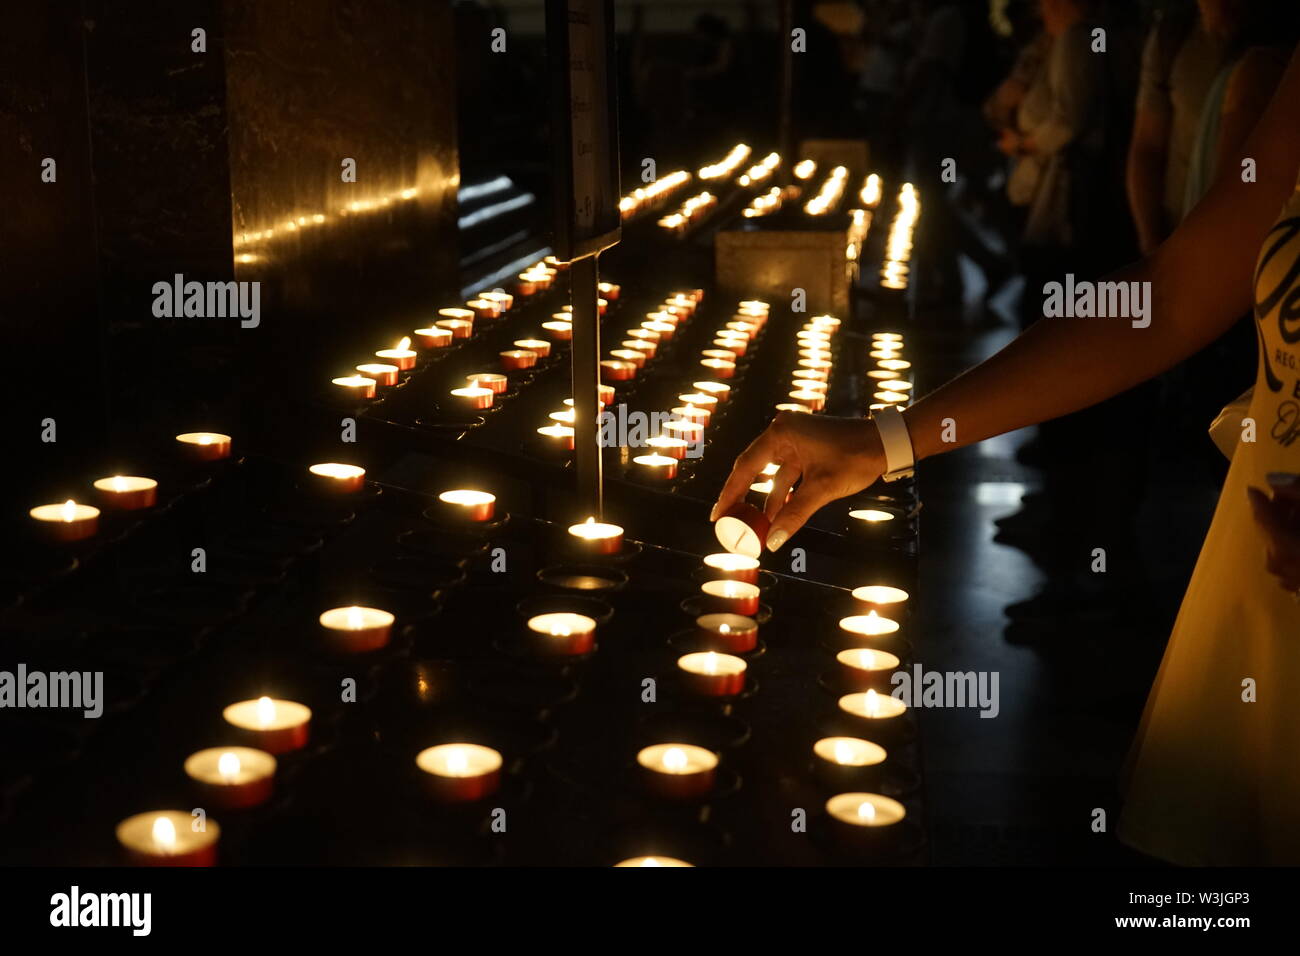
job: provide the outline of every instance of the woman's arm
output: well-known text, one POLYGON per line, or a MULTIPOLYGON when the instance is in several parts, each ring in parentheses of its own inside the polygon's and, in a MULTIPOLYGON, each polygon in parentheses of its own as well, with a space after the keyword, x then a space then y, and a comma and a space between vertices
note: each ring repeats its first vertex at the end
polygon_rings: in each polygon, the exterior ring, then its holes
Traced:
MULTIPOLYGON (((1300 53, 1293 56, 1275 96, 1242 151, 1256 163, 1257 180, 1243 183, 1240 166, 1223 170, 1209 193, 1172 236, 1149 257, 1105 280, 1150 283, 1149 324, 1139 329, 1123 318, 1044 318, 994 356, 907 408, 905 413, 917 460, 1082 409, 1126 390, 1177 364, 1218 337, 1252 305, 1252 276, 1260 244, 1294 186, 1300 162, 1300 122, 1296 122, 1296 103, 1300 103, 1300 53)), ((797 415, 781 416, 738 459, 713 511, 716 516, 732 508, 768 461, 783 462, 771 499, 776 512, 768 547, 778 547, 822 505, 871 485, 881 472, 884 460, 872 427, 862 419, 815 426, 797 415), (808 477, 784 508, 778 504, 791 483, 802 475, 808 477), (827 451, 829 430, 834 429, 839 449, 827 451)))

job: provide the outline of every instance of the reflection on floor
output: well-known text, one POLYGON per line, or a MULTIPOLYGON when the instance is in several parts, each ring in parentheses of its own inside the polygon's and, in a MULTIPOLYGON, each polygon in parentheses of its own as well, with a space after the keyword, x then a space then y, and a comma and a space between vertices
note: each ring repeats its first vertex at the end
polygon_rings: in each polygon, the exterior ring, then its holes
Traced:
MULTIPOLYGON (((1187 442, 1202 439, 1180 435, 1183 445, 1155 450, 1151 483, 1161 494, 1145 494, 1137 535, 1149 578, 1139 594, 1089 594, 1083 614, 1071 601, 1024 627, 1009 628, 1005 608, 1034 596, 1048 581, 1029 552, 995 542, 995 520, 1018 512, 1022 495, 1041 489, 1042 473, 1017 461, 1016 450, 1034 436, 1028 429, 927 461, 921 473, 921 648, 917 660, 928 670, 998 672, 1001 710, 995 719, 982 719, 977 709, 924 710, 921 714, 935 864, 1141 864, 1150 862, 1117 843, 1112 835, 1119 805, 1119 773, 1212 510, 1215 492, 1213 477, 1187 479, 1187 442), (1094 809, 1106 809, 1109 833, 1093 833, 1094 809)), ((1001 347, 1014 335, 1010 323, 967 325, 930 314, 919 326, 913 340, 929 374, 918 386, 922 394, 1001 347)), ((1079 466, 1099 468, 1098 486, 1123 495, 1119 468, 1106 468, 1104 455, 1081 456, 1079 466)))

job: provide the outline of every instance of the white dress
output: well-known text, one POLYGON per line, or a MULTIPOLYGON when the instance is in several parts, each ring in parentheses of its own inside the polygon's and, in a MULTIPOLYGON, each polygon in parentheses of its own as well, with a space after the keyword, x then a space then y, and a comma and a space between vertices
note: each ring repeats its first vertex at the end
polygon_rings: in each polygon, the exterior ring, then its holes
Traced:
POLYGON ((1252 518, 1246 489, 1252 486, 1268 492, 1269 472, 1300 473, 1300 226, 1300 184, 1261 248, 1255 276, 1255 316, 1260 345, 1259 369, 1248 416, 1256 423, 1256 441, 1238 443, 1218 505, 1149 697, 1130 758, 1126 800, 1118 837, 1138 850, 1175 863, 1187 865, 1300 864, 1300 606, 1266 570, 1265 537, 1252 518), (1246 702, 1247 682, 1253 682, 1254 702, 1246 702))

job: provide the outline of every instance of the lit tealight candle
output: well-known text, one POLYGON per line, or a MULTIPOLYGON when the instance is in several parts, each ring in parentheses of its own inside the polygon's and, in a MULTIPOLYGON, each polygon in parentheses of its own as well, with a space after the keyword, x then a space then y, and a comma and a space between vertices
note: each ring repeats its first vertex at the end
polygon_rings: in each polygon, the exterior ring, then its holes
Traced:
POLYGON ((481 491, 468 489, 454 489, 438 494, 442 513, 453 521, 482 522, 490 521, 494 517, 496 499, 493 494, 481 491))
POLYGON ((611 359, 621 362, 631 364, 636 369, 643 368, 647 360, 645 354, 638 350, 627 348, 622 348, 611 350, 610 355, 611 359))
POLYGON ((688 443, 694 445, 703 441, 704 431, 704 426, 698 422, 678 419, 673 419, 663 423, 661 427, 664 433, 670 436, 679 438, 688 443))
POLYGON ((689 441, 674 435, 662 434, 646 439, 645 446, 654 449, 654 453, 680 460, 685 459, 691 446, 689 441))
POLYGON ((569 527, 568 532, 572 541, 584 552, 593 555, 604 555, 615 554, 622 550, 624 529, 614 524, 595 521, 594 517, 589 517, 586 521, 569 527))
POLYGON ((466 302, 466 308, 473 313, 473 318, 488 320, 498 318, 502 311, 499 303, 493 300, 482 298, 475 298, 466 302))
POLYGON ((438 315, 443 319, 455 320, 472 323, 476 317, 475 312, 469 309, 456 307, 442 308, 438 310, 438 315))
POLYGON ((903 372, 911 368, 911 362, 900 359, 882 359, 877 361, 878 370, 896 372, 903 372))
POLYGON ((677 858, 662 856, 641 856, 623 860, 613 865, 617 868, 629 867, 650 868, 666 867, 673 868, 693 868, 694 865, 677 858))
POLYGON ((536 365, 538 358, 538 353, 529 349, 513 349, 500 352, 499 356, 502 368, 508 371, 517 371, 532 368, 536 365))
POLYGON ((223 717, 228 723, 242 731, 257 748, 276 755, 299 749, 306 745, 310 731, 311 710, 304 705, 291 701, 273 699, 265 696, 257 699, 241 701, 227 706, 223 711, 223 717))
POLYGON ((488 292, 483 292, 479 294, 479 298, 493 301, 497 303, 502 312, 507 311, 512 307, 513 301, 513 296, 500 290, 495 290, 488 292))
POLYGON ((694 692, 704 696, 733 696, 741 693, 744 689, 747 667, 746 662, 740 658, 729 654, 708 651, 687 654, 680 657, 677 664, 688 687, 694 692))
POLYGON ((375 608, 355 606, 332 608, 320 614, 319 619, 323 635, 331 649, 340 653, 354 654, 371 652, 387 646, 395 618, 390 612, 375 608))
POLYGON ((100 510, 92 506, 79 504, 69 498, 63 504, 47 504, 30 509, 29 513, 43 533, 53 540, 64 542, 72 542, 92 537, 97 531, 100 510))
POLYGON ((889 687, 890 676, 900 665, 901 661, 897 656, 889 652, 870 648, 848 648, 838 652, 836 658, 842 674, 850 686, 862 689, 873 688, 884 690, 889 687))
POLYGON ((494 393, 492 388, 479 385, 471 385, 453 389, 450 393, 463 407, 475 410, 481 410, 493 407, 494 393))
POLYGON ((375 379, 358 374, 331 379, 333 384, 351 399, 369 399, 375 396, 377 383, 375 379))
MULTIPOLYGON (((738 356, 742 356, 746 353, 748 342, 747 338, 736 336, 720 336, 714 339, 713 344, 719 352, 725 352, 738 356)), ((716 357, 727 357, 721 354, 716 357)))
POLYGON ((509 381, 506 375, 499 373, 480 372, 471 374, 466 376, 467 385, 490 389, 495 394, 503 394, 508 390, 509 381))
POLYGON ((700 616, 695 620, 697 633, 706 646, 714 648, 733 654, 743 654, 752 652, 757 646, 759 629, 756 621, 748 616, 725 613, 715 613, 700 616))
MULTIPOLYGON (((228 458, 231 453, 232 436, 211 432, 195 432, 178 434, 176 439, 184 455, 193 461, 206 462, 228 458)), ((370 388, 373 396, 373 381, 370 388)))
POLYGON ((202 805, 228 809, 241 809, 259 805, 267 801, 273 792, 277 762, 274 756, 264 751, 243 747, 220 747, 201 750, 189 756, 184 763, 184 772, 196 783, 202 805))
POLYGON ((551 320, 546 322, 542 323, 542 327, 555 341, 569 341, 572 337, 572 325, 571 321, 551 320))
POLYGON ((410 370, 415 366, 418 353, 410 348, 411 341, 410 337, 403 337, 394 348, 377 350, 375 354, 377 358, 383 359, 386 363, 396 365, 401 371, 410 370))
POLYGON ((692 383, 692 386, 697 392, 701 392, 712 396, 720 402, 726 402, 730 396, 731 386, 723 382, 709 381, 697 381, 692 383))
POLYGON ((882 538, 890 536, 893 532, 897 516, 894 512, 871 508, 851 510, 848 514, 849 520, 849 530, 856 534, 874 538, 882 538))
POLYGON ((314 464, 309 467, 308 471, 316 480, 316 487, 329 493, 352 493, 360 490, 364 485, 366 472, 364 468, 349 464, 331 462, 314 464))
POLYGON ((543 436, 550 448, 554 449, 572 451, 574 447, 574 430, 572 426, 555 423, 540 427, 536 430, 539 435, 543 436))
POLYGON ((145 477, 120 475, 96 480, 92 485, 99 494, 101 502, 105 507, 121 510, 138 510, 152 507, 156 504, 158 484, 156 480, 145 477))
POLYGON ((848 792, 832 796, 826 803, 826 809, 837 837, 848 846, 865 849, 883 847, 896 840, 899 827, 906 815, 905 807, 896 800, 879 794, 864 792, 848 792))
POLYGON ((662 341, 668 341, 673 337, 675 330, 675 325, 671 322, 656 320, 648 320, 640 324, 641 329, 652 332, 658 335, 662 341))
POLYGON ((615 359, 607 359, 599 362, 601 375, 606 381, 621 382, 633 379, 638 369, 634 362, 615 359))
POLYGON ((589 653, 593 650, 597 621, 585 615, 567 612, 552 612, 531 617, 528 621, 528 627, 534 636, 534 645, 543 655, 575 656, 589 653))
POLYGON ((900 333, 886 332, 875 332, 871 334, 872 341, 893 342, 902 343, 903 337, 900 333))
POLYGON ((451 345, 454 337, 452 329, 436 327, 422 328, 414 330, 415 341, 423 347, 429 349, 444 348, 451 345))
POLYGON ((851 593, 852 598, 865 613, 874 611, 889 617, 898 618, 906 609, 909 596, 908 592, 900 588, 883 585, 869 585, 855 588, 851 593))
POLYGON ((423 779, 429 793, 440 802, 457 803, 476 801, 492 794, 498 789, 503 761, 501 754, 492 748, 470 743, 450 743, 424 749, 416 756, 416 766, 426 775, 423 779))
POLYGON ((215 865, 217 844, 220 838, 221 828, 214 820, 207 818, 202 819, 201 829, 195 829, 196 819, 190 812, 171 810, 141 813, 123 820, 116 828, 116 837, 131 864, 138 866, 206 867, 215 865))
POLYGON ((632 460, 637 475, 655 481, 670 481, 676 477, 678 469, 678 460, 670 456, 652 453, 651 454, 635 456, 632 460))
POLYGON ((863 615, 854 615, 843 618, 839 621, 839 627, 844 634, 856 638, 864 638, 875 639, 886 638, 896 634, 901 627, 896 620, 879 615, 874 609, 863 615))
POLYGON ((712 414, 717 408, 719 402, 717 396, 698 391, 679 394, 676 398, 687 406, 712 414))
POLYGON ((635 338, 622 341, 619 346, 623 350, 631 350, 641 353, 645 362, 653 358, 657 350, 657 344, 653 341, 635 338))
POLYGON ((621 294, 621 286, 610 282, 599 282, 597 285, 598 291, 600 295, 610 301, 617 301, 621 294))
POLYGON ((861 737, 823 737, 813 744, 814 764, 818 777, 832 786, 873 786, 879 782, 887 753, 883 747, 861 737))
POLYGON ((900 352, 895 349, 874 349, 868 353, 870 358, 878 360, 896 360, 900 359, 900 352))
POLYGON ((823 410, 826 403, 826 397, 825 392, 805 389, 797 389, 790 392, 788 396, 792 402, 804 406, 809 410, 815 412, 823 410))
POLYGON ((374 380, 378 386, 392 386, 397 384, 400 370, 397 365, 382 363, 363 363, 356 366, 356 371, 366 377, 374 380))
POLYGON ((727 379, 734 377, 736 366, 735 362, 724 359, 711 357, 707 357, 700 360, 700 365, 718 378, 727 379))
POLYGON ((873 393, 873 398, 882 403, 891 403, 895 404, 904 403, 909 400, 909 396, 903 392, 888 390, 884 390, 873 393))
POLYGON ((471 319, 463 318, 446 318, 435 321, 435 327, 448 331, 452 334, 453 339, 469 339, 473 332, 473 323, 471 319))
POLYGON ((843 713, 866 722, 871 728, 870 735, 876 739, 895 740, 905 724, 906 704, 897 698, 871 689, 864 692, 853 693, 840 697, 838 703, 839 708, 843 713))
POLYGON ((694 745, 682 743, 666 743, 649 746, 639 751, 636 758, 638 764, 642 769, 646 787, 660 796, 672 799, 693 799, 706 795, 713 787, 718 758, 713 752, 694 745))
POLYGON ((754 616, 759 611, 761 591, 758 586, 747 582, 732 580, 715 580, 704 582, 701 586, 701 591, 716 607, 719 612, 747 616, 754 616))
POLYGON ((552 347, 550 342, 542 339, 527 338, 512 342, 515 348, 534 352, 540 360, 549 357, 552 347))
POLYGON ((716 579, 735 580, 751 583, 757 582, 760 563, 757 558, 742 554, 730 553, 717 553, 707 555, 701 560, 704 565, 716 579))

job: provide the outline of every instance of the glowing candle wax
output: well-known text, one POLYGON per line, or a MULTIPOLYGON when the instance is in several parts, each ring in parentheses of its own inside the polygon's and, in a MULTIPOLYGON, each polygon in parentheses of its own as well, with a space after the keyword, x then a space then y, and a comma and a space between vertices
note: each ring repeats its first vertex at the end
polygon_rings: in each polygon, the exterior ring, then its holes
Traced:
MULTIPOLYGON (((620 343, 620 350, 633 350, 639 353, 643 356, 642 364, 652 358, 653 358, 657 350, 657 346, 655 342, 642 339, 629 339, 620 343)), ((615 353, 611 353, 616 357, 620 357, 615 353)))
POLYGON ((897 698, 870 689, 864 692, 853 693, 840 697, 838 701, 839 709, 845 714, 864 722, 864 726, 870 726, 869 736, 876 739, 895 740, 901 735, 901 729, 905 724, 907 705, 897 698))
POLYGON ((534 367, 538 359, 538 353, 527 349, 511 349, 499 353, 501 367, 507 371, 515 371, 528 369, 534 367))
POLYGON ((116 837, 131 864, 141 866, 205 867, 215 865, 217 844, 220 838, 221 828, 214 820, 206 819, 202 822, 202 829, 195 830, 195 817, 187 811, 163 810, 138 814, 122 821, 116 828, 116 837))
POLYGON ((518 339, 512 343, 515 348, 534 352, 537 356, 539 360, 549 357, 552 347, 550 342, 546 340, 533 338, 518 339))
POLYGON ((848 792, 834 795, 824 804, 836 838, 846 846, 864 850, 884 848, 897 841, 899 827, 907 815, 902 803, 882 795, 866 792, 848 792))
POLYGON ((332 384, 341 390, 351 398, 356 399, 367 399, 375 397, 377 381, 365 376, 357 375, 340 377, 332 379, 332 384))
POLYGON ((797 389, 790 392, 788 396, 792 402, 802 405, 815 412, 823 410, 826 403, 826 396, 824 391, 816 391, 804 389, 797 389))
POLYGON ((683 743, 664 743, 644 748, 637 753, 636 759, 643 772, 643 778, 648 789, 660 796, 675 799, 689 799, 701 797, 712 790, 718 759, 715 753, 700 747, 683 743))
POLYGON ((617 301, 621 294, 621 286, 610 282, 598 282, 597 287, 599 294, 610 301, 617 301))
POLYGON ((451 345, 454 337, 452 329, 433 327, 416 329, 413 333, 416 342, 425 348, 444 348, 451 345))
POLYGON ((733 654, 744 654, 753 651, 757 646, 759 629, 757 622, 748 616, 725 613, 716 613, 699 616, 696 620, 697 633, 706 645, 733 654))
POLYGON ((513 296, 500 290, 494 290, 489 292, 483 292, 479 294, 479 299, 485 299, 496 302, 499 306, 502 312, 507 311, 513 306, 513 296))
POLYGON ((463 407, 475 410, 482 410, 492 407, 495 393, 492 388, 478 385, 471 385, 452 389, 450 393, 454 399, 460 402, 463 407))
POLYGON ((597 621, 585 615, 567 612, 552 612, 531 617, 526 624, 534 636, 534 645, 539 652, 546 655, 572 656, 590 653, 593 649, 597 621))
POLYGON ((277 755, 302 748, 309 740, 311 709, 293 701, 273 699, 265 696, 257 699, 241 701, 228 706, 222 711, 225 721, 243 732, 258 749, 277 755))
POLYGON ((309 467, 308 471, 316 480, 317 487, 330 493, 352 493, 361 489, 364 485, 366 472, 364 468, 349 464, 331 462, 314 464, 309 467))
POLYGON ((870 358, 878 360, 899 360, 901 353, 893 349, 875 349, 868 353, 870 358))
POLYGON ((490 299, 476 298, 466 302, 466 309, 471 312, 474 319, 483 319, 490 320, 499 317, 502 311, 499 302, 490 299))
POLYGON ((905 360, 897 359, 881 359, 876 362, 879 369, 896 372, 905 370, 911 368, 911 363, 905 360))
POLYGON ((466 489, 454 489, 438 494, 442 513, 453 521, 482 522, 490 521, 494 517, 496 498, 492 494, 476 490, 466 489))
POLYGON ((219 747, 198 751, 187 758, 184 764, 184 771, 196 785, 203 804, 226 809, 239 809, 263 804, 272 794, 277 761, 272 755, 264 751, 243 747, 219 747))
POLYGON ((692 387, 698 392, 704 393, 712 396, 720 402, 726 402, 730 396, 731 386, 723 382, 709 381, 697 381, 692 383, 692 387))
POLYGON ((434 323, 435 327, 451 332, 453 338, 462 340, 471 338, 473 331, 473 324, 472 319, 460 318, 444 318, 438 320, 434 323))
POLYGON ((410 337, 403 337, 394 348, 377 350, 375 354, 377 358, 383 359, 387 363, 397 365, 399 369, 404 371, 414 368, 418 354, 410 348, 411 341, 410 337))
POLYGON ((864 612, 878 612, 887 616, 896 616, 905 610, 909 596, 908 592, 900 588, 882 585, 869 585, 855 588, 850 594, 864 612))
POLYGON ((416 766, 425 775, 423 781, 428 792, 440 802, 454 803, 471 802, 489 796, 498 789, 503 761, 501 754, 492 748, 470 743, 448 743, 424 749, 416 756, 416 766))
MULTIPOLYGON (((193 461, 204 462, 219 460, 230 456, 232 440, 230 435, 211 432, 196 432, 177 434, 176 439, 184 455, 193 461)), ((371 383, 371 393, 373 396, 373 383, 371 383)))
POLYGON ((711 410, 706 407, 699 407, 688 404, 681 406, 675 406, 670 411, 674 418, 694 423, 702 427, 707 426, 711 419, 711 410))
POLYGON ((710 357, 707 357, 700 360, 700 365, 719 378, 726 379, 732 378, 735 374, 736 366, 734 362, 723 359, 710 357))
POLYGON ((620 526, 609 523, 597 522, 590 516, 586 521, 569 527, 568 532, 571 541, 583 552, 594 555, 606 555, 618 553, 622 548, 624 531, 620 526))
POLYGON ((836 736, 818 739, 814 744, 813 749, 817 757, 837 767, 866 767, 883 763, 887 755, 885 749, 870 741, 853 737, 836 736))
POLYGON ((638 368, 634 362, 615 359, 609 359, 599 362, 601 375, 605 380, 619 382, 633 379, 638 368))
POLYGON ((494 394, 503 394, 508 390, 509 381, 506 375, 499 373, 480 372, 471 374, 466 376, 467 385, 490 389, 494 394))
POLYGON ((761 591, 757 586, 746 582, 731 580, 715 580, 704 582, 701 586, 701 591, 716 607, 719 612, 748 616, 755 615, 759 611, 761 591))
POLYGON ((907 402, 910 398, 906 393, 888 390, 873 392, 873 396, 878 402, 899 404, 907 402))
POLYGON ((572 426, 557 424, 551 424, 537 428, 537 433, 542 436, 552 448, 564 449, 570 451, 574 449, 574 430, 572 426))
POLYGON ((660 867, 671 868, 693 868, 694 865, 676 858, 661 856, 643 856, 626 859, 613 865, 617 868, 629 867, 648 868, 656 868, 660 867))
POLYGON ((896 634, 899 630, 898 622, 890 618, 880 616, 875 610, 871 610, 865 615, 854 615, 843 618, 839 621, 839 626, 842 632, 846 635, 858 638, 882 638, 896 634))
POLYGON ((757 558, 742 554, 730 553, 716 553, 704 556, 702 562, 712 576, 718 579, 735 580, 753 583, 757 581, 760 564, 757 558))
POLYGON ((704 426, 698 422, 676 419, 663 422, 662 429, 666 435, 679 438, 691 444, 695 444, 703 440, 704 426))
POLYGON ((156 480, 145 477, 120 475, 96 480, 92 485, 99 494, 102 503, 105 507, 123 510, 137 510, 152 507, 156 504, 158 484, 156 480))
POLYGON ((676 477, 678 469, 678 460, 670 456, 653 453, 645 455, 635 456, 632 460, 636 473, 645 478, 658 481, 670 481, 676 477))
POLYGON ((610 351, 611 359, 632 365, 636 370, 644 367, 646 360, 646 356, 638 350, 620 348, 610 351))
POLYGON ((363 363, 356 366, 356 371, 363 376, 374 380, 378 386, 391 386, 397 384, 400 370, 397 365, 382 363, 363 363))
POLYGON ((319 621, 327 643, 334 651, 351 654, 372 652, 388 645, 394 618, 393 614, 381 609, 355 606, 332 608, 320 614, 319 621))
POLYGON ((710 651, 685 654, 678 659, 677 664, 688 687, 694 692, 704 696, 733 696, 744 691, 747 664, 740 657, 710 651))
POLYGON ((839 651, 836 656, 841 673, 850 685, 861 689, 874 688, 883 690, 888 689, 890 676, 900 665, 901 661, 897 656, 889 652, 868 648, 850 648, 839 651))
POLYGON ((712 414, 716 410, 719 403, 717 397, 703 392, 691 392, 677 395, 678 401, 683 402, 685 406, 692 407, 698 410, 712 414))
POLYGON ((79 504, 69 498, 63 504, 47 504, 30 509, 29 514, 44 534, 53 540, 64 542, 83 540, 92 536, 97 532, 100 510, 92 506, 79 504))
POLYGON ((572 337, 572 322, 556 320, 552 320, 542 323, 542 327, 555 341, 569 341, 572 337))

